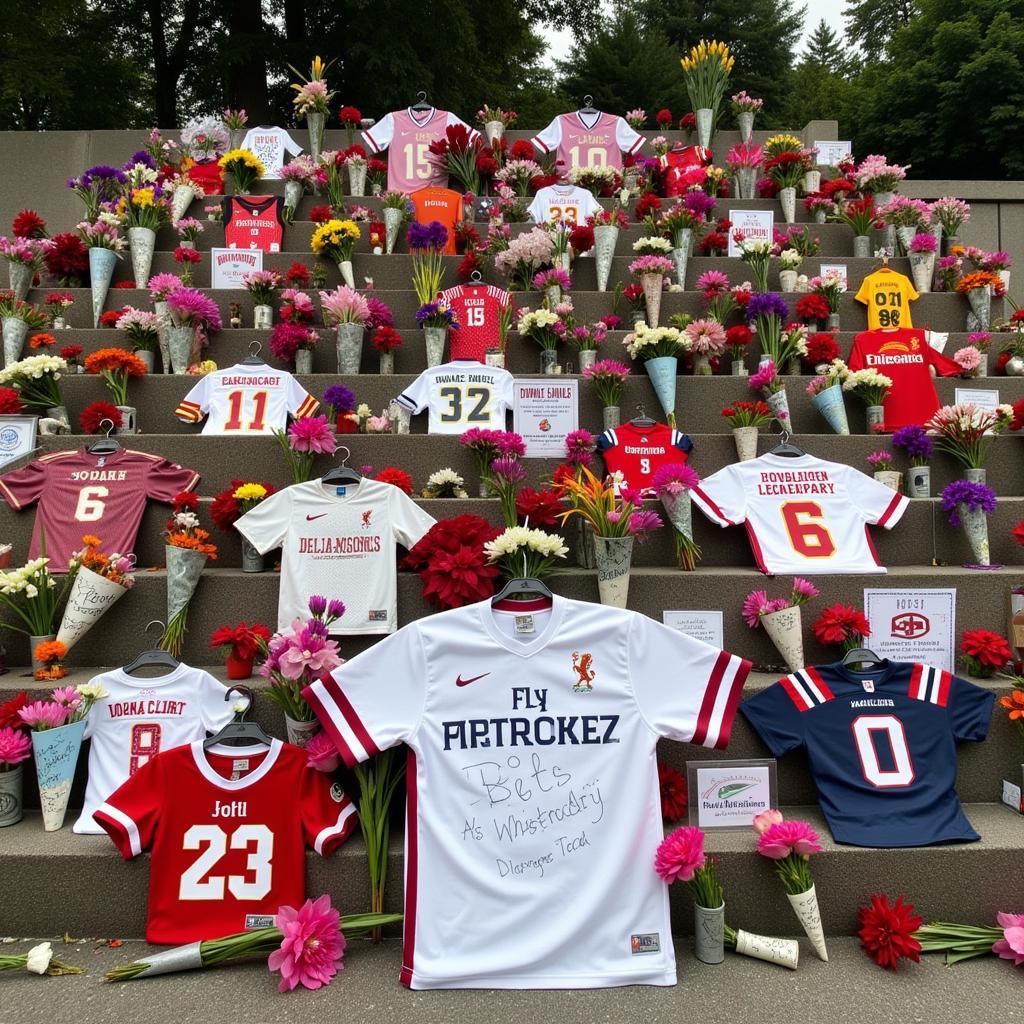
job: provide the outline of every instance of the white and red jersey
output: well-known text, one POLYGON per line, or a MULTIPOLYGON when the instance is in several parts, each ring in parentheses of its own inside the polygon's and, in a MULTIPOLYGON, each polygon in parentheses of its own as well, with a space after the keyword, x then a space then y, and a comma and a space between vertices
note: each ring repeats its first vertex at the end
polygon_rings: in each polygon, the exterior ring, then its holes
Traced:
POLYGON ((556 116, 546 128, 531 140, 535 148, 545 154, 555 151, 557 169, 565 175, 574 167, 593 167, 608 166, 620 171, 623 167, 622 152, 634 154, 641 148, 645 140, 621 116, 600 112, 589 115, 577 111, 556 116))
POLYGON ((471 427, 505 430, 506 414, 513 404, 513 376, 501 367, 481 366, 476 360, 453 360, 444 364, 426 369, 395 400, 413 415, 428 409, 428 434, 460 434, 471 427))
POLYGON ((570 184, 557 184, 540 188, 534 198, 528 211, 535 224, 564 223, 573 226, 586 224, 587 218, 601 209, 601 205, 590 190, 570 184))
POLYGON ((83 548, 83 534, 99 536, 106 552, 132 553, 147 500, 170 503, 178 493, 194 489, 200 475, 153 453, 122 448, 112 453, 94 454, 85 449, 47 453, 21 469, 0 476, 0 494, 13 509, 21 510, 36 502, 38 506, 28 558, 39 557, 43 531, 50 572, 67 573, 70 556, 83 548))
POLYGON ((676 977, 667 888, 651 867, 663 833, 656 754, 659 736, 710 748, 725 747, 750 663, 630 611, 557 597, 551 602, 503 602, 493 609, 489 600, 418 619, 303 692, 349 766, 403 742, 408 745, 404 950, 401 982, 412 988, 591 988, 634 984, 673 985, 676 977))
POLYGON ((300 907, 305 898, 305 847, 327 856, 348 837, 358 820, 353 804, 330 776, 307 767, 306 751, 274 739, 269 747, 217 745, 205 751, 201 740, 163 752, 144 765, 102 804, 94 815, 126 860, 139 856, 145 849, 152 849, 146 938, 148 942, 179 944, 216 938, 248 929, 271 926, 280 906, 300 907))
POLYGON ((892 529, 910 505, 907 497, 847 465, 823 461, 807 454, 791 457, 768 453, 755 459, 729 465, 704 480, 691 491, 693 500, 711 521, 723 527, 745 523, 758 568, 766 574, 838 574, 885 573, 867 528, 869 524, 892 529))
POLYGON ((449 126, 460 125, 468 129, 473 139, 479 134, 453 113, 435 108, 419 112, 410 108, 386 114, 381 120, 362 133, 363 140, 374 154, 388 149, 388 190, 410 193, 426 186, 447 187, 448 176, 444 168, 431 161, 429 149, 431 143, 443 138, 449 126))
POLYGON ((94 704, 86 720, 85 738, 91 740, 88 765, 88 778, 82 813, 72 829, 75 833, 102 834, 103 829, 93 818, 94 811, 119 787, 158 753, 204 738, 207 732, 215 732, 232 719, 234 712, 226 688, 205 671, 182 663, 169 673, 158 677, 137 678, 117 669, 96 676, 90 682, 100 684, 109 695, 94 704))
POLYGON ((222 201, 225 247, 237 249, 258 249, 264 252, 280 252, 282 246, 284 227, 284 200, 282 196, 227 196, 222 201))
POLYGON ((460 326, 458 330, 449 333, 450 355, 452 361, 472 360, 484 364, 487 350, 501 348, 500 313, 512 305, 513 297, 508 291, 495 285, 475 284, 453 286, 441 292, 440 296, 452 309, 460 326))
POLYGON ((226 369, 214 371, 201 377, 180 403, 175 412, 179 419, 189 423, 198 423, 205 415, 208 419, 201 433, 240 436, 267 434, 287 426, 289 414, 297 419, 313 415, 320 403, 307 393, 292 374, 266 365, 237 364, 226 369))
POLYGON ((653 476, 662 466, 686 462, 693 444, 687 435, 664 424, 655 424, 649 427, 628 422, 619 427, 607 430, 598 437, 597 446, 603 457, 609 474, 622 473, 621 485, 651 492, 653 476))
POLYGON ((923 330, 910 328, 899 329, 866 331, 856 335, 848 363, 850 370, 873 369, 892 379, 893 385, 884 400, 884 431, 892 432, 906 425, 924 425, 941 406, 931 374, 932 367, 938 376, 959 376, 963 370, 955 361, 947 357, 928 344, 923 330))
POLYGON ((700 146, 694 145, 678 150, 673 149, 659 157, 659 164, 663 172, 664 194, 669 197, 680 196, 690 189, 691 179, 687 176, 696 168, 705 168, 712 163, 712 150, 700 146))
POLYGON ((241 148, 251 150, 263 164, 265 169, 262 178, 269 180, 279 179, 281 170, 284 165, 286 153, 293 156, 302 152, 302 148, 285 129, 274 126, 255 126, 248 130, 243 140, 241 148))
POLYGON ((235 524, 237 530, 263 554, 279 546, 282 550, 277 629, 286 630, 295 618, 308 618, 308 599, 315 594, 342 600, 347 607, 344 616, 330 628, 337 635, 379 634, 393 632, 397 627, 397 543, 411 548, 436 522, 398 487, 362 477, 358 483, 323 483, 318 479, 281 489, 241 517, 235 524))

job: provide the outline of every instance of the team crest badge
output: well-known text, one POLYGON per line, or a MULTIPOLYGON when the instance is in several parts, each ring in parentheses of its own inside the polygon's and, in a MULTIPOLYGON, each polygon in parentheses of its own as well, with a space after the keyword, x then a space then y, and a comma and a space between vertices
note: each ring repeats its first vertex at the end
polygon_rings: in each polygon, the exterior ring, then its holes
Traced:
POLYGON ((365 528, 369 528, 371 525, 373 510, 369 509, 362 512, 362 526, 365 528))
POLYGON ((593 659, 589 652, 581 653, 574 651, 572 655, 572 666, 577 678, 572 691, 579 693, 590 693, 593 689, 592 683, 597 673, 592 669, 593 659))

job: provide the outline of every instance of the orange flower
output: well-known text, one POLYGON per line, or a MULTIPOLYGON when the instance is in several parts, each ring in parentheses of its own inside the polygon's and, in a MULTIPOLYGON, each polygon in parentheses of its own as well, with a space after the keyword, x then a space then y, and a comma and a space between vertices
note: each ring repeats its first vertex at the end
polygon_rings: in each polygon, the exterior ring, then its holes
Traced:
POLYGON ((118 372, 123 373, 129 377, 142 377, 147 372, 146 365, 137 355, 120 348, 105 348, 92 353, 86 357, 84 365, 87 373, 118 372))
POLYGON ((995 286, 1001 283, 999 276, 993 273, 985 271, 977 271, 964 276, 958 281, 956 290, 961 293, 987 286, 995 286))
POLYGON ((999 698, 999 705, 1008 711, 1008 718, 1012 721, 1024 721, 1024 691, 1019 690, 1015 690, 1010 694, 999 698))
POLYGON ((33 349, 47 348, 56 344, 56 339, 52 334, 43 332, 32 336, 29 341, 29 347, 33 349))
POLYGON ((83 543, 88 547, 97 548, 101 546, 101 540, 94 535, 84 535, 82 538, 83 543))
POLYGON ((198 551, 212 559, 217 559, 217 546, 204 542, 209 535, 207 531, 196 529, 195 536, 182 533, 174 533, 167 536, 167 543, 172 546, 198 551))
POLYGON ((62 665, 58 663, 48 667, 34 670, 34 679, 38 681, 54 681, 67 677, 67 669, 62 665))
POLYGON ((34 656, 37 660, 48 664, 55 661, 60 662, 67 656, 67 648, 65 644, 59 641, 43 641, 37 645, 34 652, 34 656))

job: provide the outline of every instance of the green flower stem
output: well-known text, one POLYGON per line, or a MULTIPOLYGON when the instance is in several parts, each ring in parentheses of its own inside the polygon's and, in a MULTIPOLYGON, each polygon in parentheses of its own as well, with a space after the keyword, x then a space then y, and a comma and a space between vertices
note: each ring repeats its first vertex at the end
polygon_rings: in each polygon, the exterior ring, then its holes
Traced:
POLYGON ((776 862, 776 871, 783 883, 786 893, 790 895, 797 895, 807 892, 814 884, 810 866, 810 856, 792 853, 786 857, 776 862))

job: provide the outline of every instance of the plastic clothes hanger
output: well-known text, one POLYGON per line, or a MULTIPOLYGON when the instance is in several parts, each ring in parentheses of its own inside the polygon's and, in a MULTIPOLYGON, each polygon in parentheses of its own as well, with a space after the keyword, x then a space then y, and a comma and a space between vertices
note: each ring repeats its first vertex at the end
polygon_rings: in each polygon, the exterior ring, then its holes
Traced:
POLYGON ((114 422, 108 418, 104 418, 100 423, 101 429, 106 425, 105 437, 88 446, 87 451, 92 454, 111 454, 122 449, 120 442, 112 435, 115 428, 114 422))
POLYGON ((582 115, 592 116, 600 112, 593 106, 593 96, 588 94, 584 96, 584 105, 578 109, 578 113, 582 115))
POLYGON ((491 602, 492 608, 504 600, 511 597, 523 597, 529 595, 539 596, 551 601, 553 597, 552 591, 542 580, 525 576, 527 561, 524 553, 524 575, 510 579, 500 591, 492 597, 491 602))
POLYGON ((885 661, 869 649, 861 647, 862 648, 856 648, 846 653, 840 663, 845 666, 856 663, 864 665, 882 665, 885 661))
POLYGON ((789 430, 783 429, 780 435, 780 442, 767 453, 787 457, 800 457, 806 454, 803 450, 790 442, 791 436, 789 430))
POLYGON ((639 403, 636 407, 637 411, 637 415, 630 421, 632 425, 643 428, 644 427, 649 428, 655 426, 657 421, 646 414, 644 403, 639 403))
POLYGON ((345 446, 339 446, 338 451, 345 452, 341 459, 341 464, 327 471, 321 478, 321 483, 349 483, 358 484, 362 479, 361 473, 346 464, 351 451, 345 446))
POLYGON ((262 347, 259 341, 254 340, 249 343, 249 355, 242 360, 240 365, 251 365, 255 366, 266 365, 265 361, 260 355, 262 347))
POLYGON ((432 109, 432 105, 426 99, 427 95, 425 91, 419 91, 417 94, 417 101, 410 109, 416 112, 424 112, 432 109))
POLYGON ((246 697, 248 703, 244 709, 238 712, 236 718, 226 724, 216 733, 204 740, 203 745, 204 750, 216 745, 232 741, 256 742, 269 747, 273 744, 273 740, 256 721, 245 721, 245 716, 253 709, 255 698, 255 691, 248 686, 236 685, 228 688, 224 696, 224 700, 230 700, 234 692, 246 697))
MULTIPOLYGON (((133 660, 123 667, 122 671, 129 675, 140 668, 154 666, 167 668, 172 671, 180 666, 181 662, 168 652, 156 646, 155 648, 141 652, 133 660)), ((161 627, 160 636, 167 630, 163 620, 150 620, 146 626, 144 632, 148 633, 151 626, 155 624, 161 627)))

